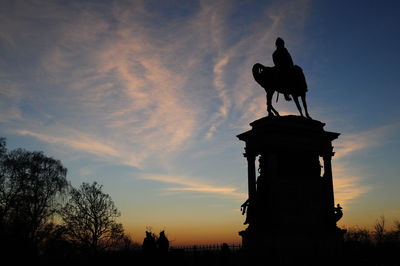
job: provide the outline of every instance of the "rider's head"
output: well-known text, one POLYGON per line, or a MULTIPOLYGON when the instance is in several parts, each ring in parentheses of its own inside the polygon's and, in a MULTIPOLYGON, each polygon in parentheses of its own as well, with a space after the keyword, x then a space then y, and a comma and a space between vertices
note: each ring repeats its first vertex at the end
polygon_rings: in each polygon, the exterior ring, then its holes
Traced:
POLYGON ((283 39, 279 37, 277 38, 275 43, 276 47, 284 47, 285 44, 283 39))

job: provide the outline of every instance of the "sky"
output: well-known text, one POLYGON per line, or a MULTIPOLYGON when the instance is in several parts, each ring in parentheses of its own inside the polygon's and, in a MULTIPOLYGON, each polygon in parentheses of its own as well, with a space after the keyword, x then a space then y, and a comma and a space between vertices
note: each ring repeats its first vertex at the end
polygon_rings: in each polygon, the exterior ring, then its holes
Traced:
MULTIPOLYGON (((73 186, 95 181, 103 185, 103 191, 111 196, 122 215, 119 220, 135 242, 142 243, 145 230, 165 231, 172 245, 223 243, 240 243, 238 232, 246 228, 239 207, 247 198, 247 162, 243 156, 244 144, 235 136, 250 129, 249 123, 266 115, 265 92, 252 78, 251 68, 256 62, 271 66, 276 37, 283 37, 295 63, 303 68, 308 84, 307 101, 312 118, 326 123, 325 130, 342 133, 334 143, 333 170, 335 201, 343 206, 344 215, 337 225, 348 228, 355 226, 370 228, 380 216, 384 216, 389 227, 395 219, 400 219, 399 171, 400 129, 399 85, 400 37, 399 1, 251 1, 123 1, 1 0, 0 7, 0 136, 6 138, 8 149, 22 148, 42 151, 47 155, 60 160, 68 170, 67 178, 73 186)), ((298 114, 294 103, 281 101, 273 105, 283 115, 298 114)))

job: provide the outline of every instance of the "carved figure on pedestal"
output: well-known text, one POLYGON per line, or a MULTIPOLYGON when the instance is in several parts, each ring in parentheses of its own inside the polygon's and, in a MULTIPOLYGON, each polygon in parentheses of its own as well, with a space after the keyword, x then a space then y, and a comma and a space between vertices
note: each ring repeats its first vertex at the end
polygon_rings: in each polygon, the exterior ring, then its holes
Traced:
POLYGON ((342 217, 343 216, 343 212, 342 210, 343 208, 339 205, 341 204, 337 204, 337 207, 334 208, 334 214, 335 222, 339 221, 342 217))
POLYGON ((301 67, 293 64, 292 58, 286 48, 285 48, 283 39, 277 37, 276 44, 276 50, 273 54, 274 67, 267 67, 259 63, 255 64, 252 69, 253 76, 257 83, 264 88, 267 94, 267 107, 268 115, 275 116, 273 115, 280 116, 276 109, 272 105, 272 99, 274 92, 283 93, 287 101, 291 100, 290 95, 291 95, 301 116, 304 116, 299 102, 298 97, 301 97, 306 117, 311 119, 308 110, 306 100, 307 85, 305 77, 301 67))
POLYGON ((249 215, 247 209, 249 206, 249 199, 247 199, 241 206, 242 215, 245 215, 247 211, 247 214, 246 219, 244 223, 244 224, 248 224, 249 222, 249 215))

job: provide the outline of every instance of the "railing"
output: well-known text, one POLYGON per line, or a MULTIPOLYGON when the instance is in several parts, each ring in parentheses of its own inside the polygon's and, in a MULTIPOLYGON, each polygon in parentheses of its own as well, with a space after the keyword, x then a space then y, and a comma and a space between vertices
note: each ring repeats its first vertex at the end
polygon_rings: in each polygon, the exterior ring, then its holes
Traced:
POLYGON ((182 246, 171 246, 170 248, 170 252, 183 252, 186 254, 192 254, 215 253, 228 252, 232 252, 234 253, 240 250, 242 246, 238 244, 232 244, 225 246, 221 244, 215 244, 213 245, 202 245, 182 246))

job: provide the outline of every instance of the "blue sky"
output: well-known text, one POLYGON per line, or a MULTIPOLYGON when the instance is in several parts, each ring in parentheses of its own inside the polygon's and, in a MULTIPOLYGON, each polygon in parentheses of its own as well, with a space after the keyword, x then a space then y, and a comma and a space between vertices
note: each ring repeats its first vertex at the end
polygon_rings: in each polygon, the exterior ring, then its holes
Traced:
MULTIPOLYGON (((247 198, 246 160, 242 157, 243 145, 235 136, 249 129, 249 122, 266 115, 265 93, 251 77, 251 66, 257 62, 271 66, 275 39, 282 36, 295 62, 303 68, 309 86, 308 101, 311 117, 326 123, 325 130, 342 133, 334 143, 336 153, 333 163, 336 201, 345 208, 341 226, 371 226, 379 216, 385 215, 389 224, 400 217, 398 190, 399 186, 400 110, 397 102, 400 97, 399 86, 400 34, 398 12, 400 4, 396 1, 86 1, 1 1, 0 9, 0 136, 6 137, 9 149, 21 147, 31 150, 40 150, 62 161, 69 171, 68 178, 73 185, 95 181, 104 185, 104 191, 110 194, 122 213, 121 220, 135 241, 141 242, 146 228, 151 226, 154 232, 165 229, 173 244, 231 242, 240 242, 237 233, 244 228, 239 206, 247 198)), ((274 105, 283 114, 297 114, 294 104, 281 101, 274 105)))

